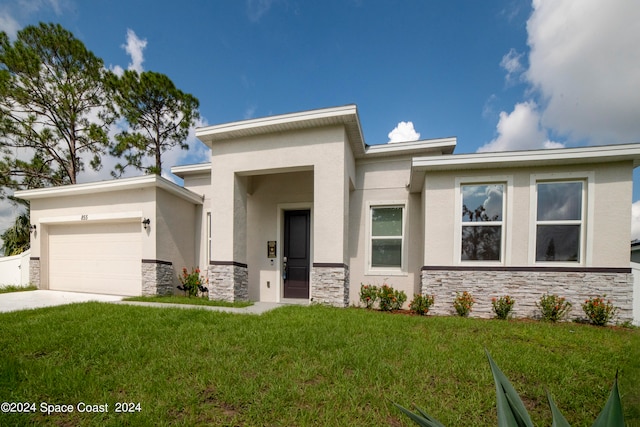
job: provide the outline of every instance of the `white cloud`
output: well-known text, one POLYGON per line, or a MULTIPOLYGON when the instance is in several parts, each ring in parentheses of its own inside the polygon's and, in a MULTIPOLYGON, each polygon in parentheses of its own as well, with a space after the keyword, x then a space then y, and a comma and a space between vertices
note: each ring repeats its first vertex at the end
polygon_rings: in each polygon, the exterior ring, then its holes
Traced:
POLYGON ((631 233, 631 240, 640 239, 640 200, 632 203, 632 212, 631 233))
POLYGON ((507 75, 505 77, 506 83, 512 83, 520 73, 525 69, 521 63, 521 59, 524 53, 519 53, 512 47, 509 52, 504 55, 500 63, 500 66, 507 71, 507 75))
POLYGON ((250 21, 254 22, 258 22, 271 8, 275 1, 276 0, 247 0, 247 13, 250 21))
POLYGON ((541 127, 540 120, 540 114, 535 103, 530 101, 516 104, 512 113, 501 112, 497 128, 497 137, 477 150, 479 152, 506 151, 548 148, 562 148, 563 144, 549 141, 546 130, 541 127))
POLYGON ((127 42, 122 46, 130 57, 131 57, 131 61, 128 66, 128 70, 134 70, 140 73, 144 70, 142 64, 144 60, 143 52, 147 45, 147 40, 138 38, 134 31, 130 29, 127 29, 127 42))
POLYGON ((621 0, 602 1, 598 0, 533 0, 533 12, 527 23, 529 54, 529 67, 524 76, 544 102, 542 117, 543 125, 575 141, 585 140, 593 144, 632 142, 640 140, 640 121, 637 114, 640 109, 640 50, 637 46, 640 35, 640 2, 621 0))
POLYGON ((421 134, 414 130, 414 126, 411 121, 407 122, 401 121, 388 135, 389 140, 388 143, 393 143, 419 140, 421 134))
POLYGON ((8 8, 4 8, 0 13, 0 31, 4 31, 11 39, 15 39, 16 36, 21 27, 20 25, 7 9, 8 8))

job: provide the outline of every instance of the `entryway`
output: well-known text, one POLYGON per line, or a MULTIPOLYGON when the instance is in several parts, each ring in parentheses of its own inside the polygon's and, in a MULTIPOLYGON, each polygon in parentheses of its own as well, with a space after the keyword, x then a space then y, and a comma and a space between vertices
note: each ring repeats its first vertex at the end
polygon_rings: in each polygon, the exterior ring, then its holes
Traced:
POLYGON ((284 211, 284 238, 282 263, 283 267, 283 297, 286 299, 309 299, 310 255, 310 210, 291 210, 289 211, 284 211))

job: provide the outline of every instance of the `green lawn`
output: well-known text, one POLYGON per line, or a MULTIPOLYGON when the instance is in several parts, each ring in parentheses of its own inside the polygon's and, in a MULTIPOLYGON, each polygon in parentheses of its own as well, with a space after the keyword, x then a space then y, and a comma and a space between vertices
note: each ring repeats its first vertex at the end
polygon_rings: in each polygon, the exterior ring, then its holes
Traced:
POLYGON ((591 425, 605 403, 617 368, 627 421, 634 426, 640 421, 640 329, 602 328, 572 323, 552 324, 529 321, 480 320, 450 317, 415 317, 352 309, 288 306, 257 316, 194 310, 165 309, 92 303, 0 314, 0 401, 34 402, 39 412, 42 403, 75 405, 73 414, 0 414, 0 425, 197 425, 290 426, 297 425, 348 426, 412 425, 390 402, 408 406, 414 401, 448 426, 495 426, 495 388, 483 348, 487 348, 514 385, 538 425, 550 425, 551 417, 546 405, 545 388, 549 390, 571 425, 591 425), (79 404, 109 404, 109 413, 88 414, 76 412, 79 404), (116 402, 140 402, 139 413, 114 413, 116 402))
POLYGON ((229 302, 218 300, 210 300, 205 298, 195 297, 188 297, 176 295, 172 295, 170 296, 140 296, 124 298, 125 301, 151 302, 176 304, 199 305, 211 306, 230 307, 235 307, 239 308, 251 306, 254 303, 242 301, 234 302, 229 302))
POLYGON ((0 293, 20 292, 25 291, 30 291, 39 289, 35 286, 33 285, 25 286, 8 285, 0 287, 0 293))

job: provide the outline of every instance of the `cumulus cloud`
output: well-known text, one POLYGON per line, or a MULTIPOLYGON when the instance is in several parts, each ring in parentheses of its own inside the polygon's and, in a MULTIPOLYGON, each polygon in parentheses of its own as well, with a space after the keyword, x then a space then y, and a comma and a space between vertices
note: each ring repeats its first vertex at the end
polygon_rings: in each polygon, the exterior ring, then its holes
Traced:
POLYGON ((130 29, 127 29, 127 42, 122 46, 130 57, 131 57, 131 61, 128 66, 128 69, 137 71, 139 73, 143 71, 143 67, 142 64, 144 60, 143 52, 147 45, 147 40, 138 38, 134 31, 130 29))
POLYGON ((631 2, 624 0, 613 0, 605 2, 598 0, 533 0, 533 14, 527 22, 529 52, 529 67, 525 74, 526 79, 540 96, 545 106, 541 115, 543 125, 573 140, 595 144, 633 142, 640 140, 640 122, 637 115, 640 108, 640 74, 638 70, 640 55, 637 43, 640 38, 640 2, 631 2))
POLYGON ((497 137, 477 150, 478 152, 507 151, 547 148, 562 148, 563 144, 555 142, 549 140, 546 130, 542 128, 540 121, 540 114, 537 106, 533 101, 517 103, 512 113, 501 112, 497 128, 497 137))
POLYGON ((511 83, 515 81, 520 75, 524 68, 521 62, 521 58, 523 57, 524 53, 519 53, 512 47, 509 52, 503 56, 500 65, 507 73, 505 79, 507 83, 511 83))
POLYGON ((640 239, 640 201, 637 201, 632 204, 632 212, 631 233, 631 240, 640 239))
POLYGON ((419 140, 421 134, 415 131, 413 123, 410 121, 407 122, 401 121, 388 135, 389 140, 388 143, 394 143, 401 142, 414 141, 419 140))

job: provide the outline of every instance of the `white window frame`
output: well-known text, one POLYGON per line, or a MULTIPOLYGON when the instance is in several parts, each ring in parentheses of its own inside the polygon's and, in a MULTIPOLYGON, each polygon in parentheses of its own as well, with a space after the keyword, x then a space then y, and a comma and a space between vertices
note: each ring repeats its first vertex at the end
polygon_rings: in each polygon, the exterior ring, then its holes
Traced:
MULTIPOLYGON (((386 201, 369 201, 366 203, 367 215, 366 231, 365 270, 365 275, 386 276, 407 276, 407 245, 407 217, 407 200, 388 200, 386 201), (373 222, 372 211, 375 208, 402 208, 401 267, 372 267, 372 255, 371 250, 373 237, 372 234, 372 220, 373 222)), ((389 237, 396 239, 398 237, 389 237)))
POLYGON ((207 210, 206 215, 206 252, 207 261, 206 259, 207 267, 210 263, 212 254, 212 213, 207 210))
POLYGON ((530 227, 529 250, 529 262, 536 265, 562 267, 588 266, 592 264, 593 246, 587 242, 592 242, 593 232, 593 222, 589 218, 593 218, 594 206, 594 196, 595 188, 593 171, 582 171, 579 172, 532 174, 530 178, 530 227), (538 183, 568 183, 570 182, 582 182, 581 220, 537 221, 538 183), (536 261, 537 245, 537 225, 571 225, 580 225, 579 261, 536 261))
POLYGON ((480 265, 484 266, 501 265, 509 265, 511 260, 511 246, 512 222, 511 220, 513 207, 511 194, 513 193, 513 175, 492 175, 487 176, 455 177, 455 189, 456 193, 454 211, 455 224, 454 231, 454 251, 453 256, 454 264, 459 265, 480 265), (491 185, 496 185, 500 184, 504 186, 502 220, 494 222, 477 223, 477 226, 502 225, 501 238, 500 261, 486 260, 462 260, 462 226, 473 224, 463 221, 462 214, 463 199, 462 186, 468 186, 491 185))

